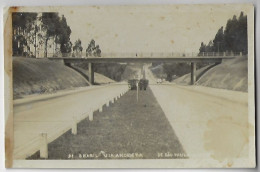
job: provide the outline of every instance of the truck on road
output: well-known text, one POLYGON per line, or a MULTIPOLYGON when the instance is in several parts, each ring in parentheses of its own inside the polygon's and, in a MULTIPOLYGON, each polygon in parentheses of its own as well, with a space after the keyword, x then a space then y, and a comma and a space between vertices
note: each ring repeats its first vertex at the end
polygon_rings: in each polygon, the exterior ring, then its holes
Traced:
POLYGON ((148 86, 149 81, 146 79, 139 79, 141 80, 135 79, 130 79, 132 80, 128 80, 128 85, 130 90, 135 90, 137 89, 137 85, 138 86, 140 90, 146 90, 148 86))

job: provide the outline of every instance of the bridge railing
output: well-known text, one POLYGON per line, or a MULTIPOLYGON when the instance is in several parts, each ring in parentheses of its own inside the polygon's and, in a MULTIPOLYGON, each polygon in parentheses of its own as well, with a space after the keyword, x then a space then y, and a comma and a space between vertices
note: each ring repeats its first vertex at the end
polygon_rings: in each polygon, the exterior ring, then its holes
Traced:
POLYGON ((197 56, 228 56, 226 57, 235 56, 241 56, 244 54, 241 52, 202 52, 197 54, 199 55, 197 56))
POLYGON ((187 53, 171 52, 167 53, 163 52, 162 53, 158 52, 151 52, 147 53, 103 53, 102 52, 101 57, 121 57, 119 58, 126 57, 165 57, 163 58, 172 57, 193 57, 204 56, 209 57, 228 56, 241 56, 244 54, 241 52, 205 52, 199 53, 195 52, 187 53))
MULTIPOLYGON (((140 57, 148 57, 146 58, 152 57, 150 58, 154 57, 158 58, 159 57, 165 58, 180 57, 228 57, 237 56, 241 56, 244 54, 241 52, 199 52, 201 53, 194 52, 190 53, 170 52, 151 52, 131 53, 124 53, 113 52, 109 53, 101 53, 101 56, 96 58, 121 58, 140 57)), ((86 56, 86 54, 82 52, 83 53, 74 53, 70 52, 72 53, 48 53, 48 57, 63 57, 87 58, 92 58, 97 56, 86 56)))

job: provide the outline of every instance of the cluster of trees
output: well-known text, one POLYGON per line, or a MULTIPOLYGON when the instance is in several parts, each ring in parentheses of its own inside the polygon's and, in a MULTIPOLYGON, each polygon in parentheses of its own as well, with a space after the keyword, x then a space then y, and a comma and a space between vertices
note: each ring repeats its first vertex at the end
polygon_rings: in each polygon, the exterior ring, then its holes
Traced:
MULTIPOLYGON (((100 45, 95 45, 95 41, 96 40, 92 39, 89 44, 86 50, 86 55, 87 57, 92 56, 97 57, 101 57, 101 50, 99 46, 100 45)), ((73 48, 73 52, 72 56, 75 57, 79 57, 79 56, 81 57, 83 49, 81 42, 81 40, 79 39, 75 41, 73 48)))
MULTIPOLYGON (((70 40, 71 30, 67 23, 66 19, 63 15, 61 16, 57 13, 50 12, 38 13, 26 13, 12 13, 12 25, 13 39, 12 43, 13 53, 14 56, 25 56, 38 57, 37 52, 39 52, 39 47, 44 47, 44 57, 48 57, 48 47, 50 43, 54 45, 55 53, 59 54, 60 53, 64 56, 71 55, 75 57, 81 57, 83 49, 82 45, 82 41, 79 39, 75 41, 74 46, 70 40)), ((125 65, 117 64, 98 64, 94 66, 94 71, 103 74, 108 77, 117 81, 121 81, 121 76, 125 69, 125 65)), ((86 52, 86 56, 90 56, 101 57, 101 51, 100 47, 96 44, 93 38, 88 45, 86 52)), ((87 69, 88 65, 83 64, 80 67, 87 69)))
MULTIPOLYGON (((82 43, 80 39, 76 40, 74 46, 70 40, 71 30, 67 23, 66 19, 63 14, 61 17, 58 13, 49 12, 39 13, 29 13, 20 12, 12 14, 12 20, 13 42, 12 40, 13 54, 15 56, 29 56, 36 57, 40 50, 40 47, 44 47, 43 50, 43 56, 48 58, 48 53, 53 53, 54 56, 60 54, 63 56, 71 55, 72 50, 73 51, 72 56, 77 57, 82 55, 83 48, 82 43), (53 44, 53 52, 48 52, 48 44, 53 44)), ((92 56, 101 57, 101 50, 99 45, 95 45, 95 41, 92 39, 89 44, 86 50, 86 56, 92 56)))
POLYGON ((33 24, 37 17, 37 13, 13 13, 12 16, 12 31, 13 37, 12 41, 13 55, 26 55, 24 54, 29 52, 25 51, 24 52, 24 47, 25 47, 29 48, 28 44, 35 44, 34 36, 34 34, 30 31, 38 28, 33 27, 33 24), (26 36, 30 39, 26 39, 25 37, 26 36))
POLYGON ((71 48, 72 44, 70 40, 71 29, 70 28, 67 24, 66 19, 63 14, 61 18, 59 17, 58 13, 43 13, 42 16, 43 29, 46 31, 45 40, 45 55, 43 56, 47 57, 47 43, 50 37, 54 37, 54 40, 57 46, 57 43, 60 44, 60 49, 61 53, 67 53, 71 52, 71 48))
POLYGON ((100 45, 95 45, 95 41, 92 39, 89 44, 86 50, 86 54, 87 58, 89 56, 101 57, 101 50, 99 46, 100 45))
POLYGON ((72 44, 70 41, 71 28, 67 24, 66 18, 62 14, 61 18, 57 13, 49 12, 45 12, 40 15, 37 13, 13 13, 12 17, 13 31, 13 55, 27 55, 36 56, 36 48, 40 45, 44 45, 44 57, 47 57, 48 41, 52 38, 56 48, 58 43, 61 47, 59 48, 61 53, 67 53, 71 52, 72 44), (29 54, 33 51, 30 48, 32 44, 35 49, 33 54, 29 54))
POLYGON ((75 57, 80 56, 81 56, 83 48, 81 44, 81 40, 79 39, 75 41, 73 48, 73 52, 72 56, 74 57, 77 56, 75 57))
POLYGON ((234 15, 232 19, 230 19, 227 21, 225 29, 222 27, 218 30, 215 36, 215 38, 206 45, 206 44, 202 42, 199 50, 200 54, 200 55, 204 52, 242 52, 243 54, 247 54, 248 50, 247 35, 247 16, 242 12, 241 12, 239 17, 238 20, 236 15, 234 15))
MULTIPOLYGON (((223 52, 238 53, 242 52, 243 54, 247 54, 248 50, 247 33, 247 16, 242 12, 241 12, 239 17, 235 16, 234 14, 233 18, 228 20, 224 29, 224 27, 219 28, 216 34, 214 39, 210 41, 209 41, 208 45, 203 42, 202 41, 199 51, 199 55, 202 55, 203 53, 218 52, 223 52)), ((190 72, 190 65, 187 63, 180 63, 178 64, 163 64, 162 66, 164 75, 165 73, 166 75, 166 80, 171 81, 177 77, 179 77, 190 72)), ((198 63, 196 68, 200 68, 205 66, 209 64, 203 63, 198 63)), ((157 64, 152 64, 155 65, 159 65, 157 64)))

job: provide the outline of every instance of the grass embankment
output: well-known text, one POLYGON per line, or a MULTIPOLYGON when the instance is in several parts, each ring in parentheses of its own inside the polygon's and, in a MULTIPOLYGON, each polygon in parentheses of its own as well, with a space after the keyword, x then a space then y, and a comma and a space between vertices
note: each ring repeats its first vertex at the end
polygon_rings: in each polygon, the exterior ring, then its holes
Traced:
POLYGON ((65 66, 62 62, 53 61, 46 59, 39 59, 19 57, 13 57, 13 93, 14 99, 20 98, 23 96, 33 94, 52 93, 58 90, 69 89, 75 87, 81 87, 89 85, 87 80, 81 75, 77 72, 70 68, 65 66))
MULTIPOLYGON (((24 96, 34 94, 53 93, 59 90, 70 89, 77 87, 82 87, 90 85, 88 81, 88 71, 77 67, 77 71, 71 68, 64 65, 62 61, 57 61, 45 59, 41 59, 18 57, 13 57, 13 95, 14 99, 21 98, 24 96)), ((95 79, 95 83, 100 84, 104 84, 111 83, 115 82, 115 81, 98 73, 94 74, 95 79)))
MULTIPOLYGON (((94 114, 94 119, 91 123, 87 118, 78 124, 78 134, 73 136, 70 131, 69 131, 48 145, 49 159, 68 159, 69 155, 73 155, 73 159, 134 159, 138 158, 145 159, 165 158, 164 159, 184 158, 185 153, 180 142, 179 141, 161 108, 157 102, 150 89, 146 91, 140 91, 139 102, 136 101, 136 91, 129 91, 117 101, 109 107, 104 107, 103 112, 101 113, 96 111, 94 114), (163 157, 158 157, 158 153, 163 153, 163 157), (81 158, 80 156, 86 156, 81 158), (164 154, 169 152, 169 154, 164 154)), ((39 151, 29 158, 30 159, 39 159, 39 151)))
MULTIPOLYGON (((239 91, 247 92, 248 90, 248 61, 247 57, 234 57, 236 58, 232 59, 225 60, 220 64, 214 67, 209 70, 203 75, 202 75, 196 83, 196 85, 206 86, 209 87, 225 89, 239 91)), ((181 84, 189 84, 190 82, 190 74, 187 74, 173 81, 176 83, 181 84)), ((208 67, 205 67, 197 71, 196 74, 197 76, 207 68, 208 67)))

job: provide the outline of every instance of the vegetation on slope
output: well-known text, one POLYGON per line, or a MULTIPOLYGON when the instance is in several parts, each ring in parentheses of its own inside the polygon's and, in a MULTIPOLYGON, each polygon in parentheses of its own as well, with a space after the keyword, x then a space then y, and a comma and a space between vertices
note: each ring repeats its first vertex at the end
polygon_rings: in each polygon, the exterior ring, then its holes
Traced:
MULTIPOLYGON (((218 65, 211 69, 203 75, 202 76, 196 83, 196 85, 206 86, 209 87, 227 89, 231 90, 247 92, 248 90, 248 60, 247 58, 243 56, 244 57, 237 57, 233 59, 223 61, 222 63, 218 65)), ((189 73, 173 81, 176 83, 183 84, 189 84, 190 82, 190 73, 189 73)), ((197 77, 206 67, 204 67, 196 72, 197 77)))
POLYGON ((34 94, 51 93, 57 91, 57 90, 68 89, 75 87, 79 87, 88 86, 88 82, 82 75, 70 68, 65 66, 62 62, 58 62, 45 59, 24 58, 22 57, 13 57, 13 93, 14 99, 27 95, 34 94))

